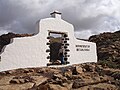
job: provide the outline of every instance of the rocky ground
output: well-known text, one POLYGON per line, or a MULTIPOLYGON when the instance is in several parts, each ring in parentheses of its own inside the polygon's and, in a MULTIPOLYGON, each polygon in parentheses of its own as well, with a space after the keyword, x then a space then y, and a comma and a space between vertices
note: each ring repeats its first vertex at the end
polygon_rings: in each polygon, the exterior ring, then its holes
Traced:
POLYGON ((7 71, 3 72, 0 73, 0 90, 120 90, 120 70, 118 69, 112 69, 107 67, 103 67, 94 63, 86 63, 84 64, 79 64, 71 66, 61 67, 57 68, 53 67, 35 68, 20 69, 7 71))

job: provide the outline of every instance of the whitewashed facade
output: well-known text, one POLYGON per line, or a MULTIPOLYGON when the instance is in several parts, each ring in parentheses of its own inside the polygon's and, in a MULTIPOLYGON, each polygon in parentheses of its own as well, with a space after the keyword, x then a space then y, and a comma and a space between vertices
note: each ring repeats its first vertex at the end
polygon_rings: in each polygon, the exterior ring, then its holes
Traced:
POLYGON ((50 15, 53 17, 49 18, 41 19, 41 20, 37 22, 37 28, 39 29, 39 33, 35 35, 30 37, 14 38, 10 44, 6 46, 4 50, 1 54, 0 57, 1 55, 0 67, 0 71, 10 70, 13 69, 22 68, 33 67, 37 67, 46 66, 49 61, 50 60, 46 58, 49 56, 49 53, 45 51, 49 49, 49 46, 46 44, 50 41, 46 38, 50 35, 48 35, 50 32, 63 33, 67 34, 69 39, 69 40, 67 43, 69 44, 68 48, 70 51, 68 52, 69 56, 67 61, 71 62, 70 63, 69 65, 81 63, 90 62, 97 62, 96 44, 91 42, 81 40, 77 40, 74 35, 74 29, 73 25, 67 22, 62 19, 61 18, 61 13, 57 12, 54 12, 50 15))

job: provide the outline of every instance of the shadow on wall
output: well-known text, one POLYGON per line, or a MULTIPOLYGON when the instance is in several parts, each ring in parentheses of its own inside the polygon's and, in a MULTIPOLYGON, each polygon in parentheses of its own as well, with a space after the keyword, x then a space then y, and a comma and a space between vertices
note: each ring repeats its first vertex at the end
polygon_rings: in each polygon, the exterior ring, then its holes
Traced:
POLYGON ((60 57, 58 56, 59 50, 62 44, 57 42, 55 42, 51 44, 50 47, 50 62, 55 62, 56 60, 60 60, 60 57))

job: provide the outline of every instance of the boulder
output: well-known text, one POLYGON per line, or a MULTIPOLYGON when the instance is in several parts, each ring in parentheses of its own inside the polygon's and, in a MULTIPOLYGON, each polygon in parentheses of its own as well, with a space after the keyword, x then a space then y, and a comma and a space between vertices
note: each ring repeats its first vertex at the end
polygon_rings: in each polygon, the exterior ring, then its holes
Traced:
POLYGON ((79 66, 75 66, 73 69, 72 73, 73 75, 82 74, 83 72, 83 71, 82 67, 79 66))
POLYGON ((72 77, 72 72, 69 68, 68 70, 64 72, 64 76, 69 79, 73 78, 72 77))
POLYGON ((90 64, 86 64, 82 67, 84 68, 86 72, 91 72, 95 71, 95 65, 90 64))
POLYGON ((12 79, 10 82, 10 83, 15 84, 20 84, 20 83, 19 79, 12 79))
POLYGON ((62 79, 63 77, 63 75, 61 74, 54 74, 52 78, 53 79, 58 79, 56 78, 62 79))
POLYGON ((19 79, 19 81, 21 84, 25 83, 25 80, 23 79, 19 79))
POLYGON ((47 81, 48 78, 47 77, 39 76, 31 76, 31 78, 32 78, 34 83, 36 84, 34 85, 38 85, 37 86, 46 81, 47 81))
POLYGON ((76 89, 81 87, 85 85, 85 82, 83 80, 79 79, 78 79, 74 81, 72 87, 72 88, 76 89))
POLYGON ((51 84, 49 84, 49 90, 68 90, 68 88, 67 87, 63 87, 59 85, 51 84))
POLYGON ((33 87, 34 83, 26 83, 24 84, 11 84, 0 86, 0 90, 29 90, 27 89, 33 87))

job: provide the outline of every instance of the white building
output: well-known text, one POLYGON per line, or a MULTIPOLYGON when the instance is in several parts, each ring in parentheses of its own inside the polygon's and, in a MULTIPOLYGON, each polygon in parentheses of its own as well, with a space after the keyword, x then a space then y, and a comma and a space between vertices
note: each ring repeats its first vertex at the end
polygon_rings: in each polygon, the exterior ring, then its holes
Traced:
MULTIPOLYGON (((51 44, 51 37, 62 37, 60 38, 52 41, 53 42, 57 42, 62 38, 62 43, 61 43, 64 48, 65 51, 64 56, 65 61, 69 62, 68 66, 69 65, 81 63, 90 62, 97 62, 96 44, 91 42, 81 40, 77 40, 74 35, 74 29, 73 25, 61 19, 61 13, 57 12, 59 11, 53 11, 55 12, 51 13, 51 18, 46 18, 41 20, 37 22, 37 28, 39 29, 39 33, 33 36, 29 37, 16 38, 12 39, 10 44, 6 46, 5 47, 4 51, 1 53, 0 70, 1 71, 9 70, 14 69, 20 68, 35 67, 47 66, 47 65, 50 61, 51 56, 50 55, 51 51, 50 44, 51 44)), ((56 52, 58 52, 57 50, 56 52)), ((53 46, 54 48, 54 45, 53 46)), ((54 55, 53 56, 54 58, 54 55)))

